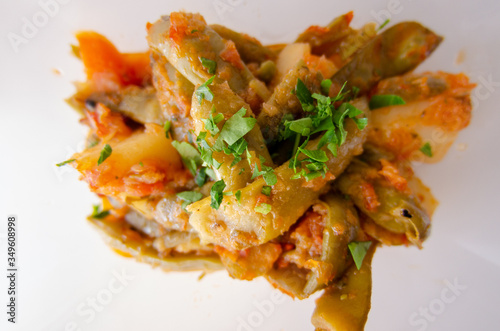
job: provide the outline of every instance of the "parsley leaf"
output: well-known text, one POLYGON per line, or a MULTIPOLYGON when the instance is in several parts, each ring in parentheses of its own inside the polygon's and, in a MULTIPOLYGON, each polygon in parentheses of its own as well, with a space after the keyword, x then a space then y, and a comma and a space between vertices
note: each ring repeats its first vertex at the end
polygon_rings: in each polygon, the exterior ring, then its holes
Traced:
POLYGON ((209 148, 202 148, 201 151, 201 158, 206 164, 215 168, 215 169, 219 169, 222 164, 213 158, 213 151, 209 148))
POLYGON ((182 203, 182 209, 186 210, 185 209, 188 205, 197 201, 198 201, 203 198, 203 194, 193 191, 185 191, 177 194, 177 198, 178 197, 185 202, 182 203))
POLYGON ((262 203, 260 204, 254 208, 255 211, 264 215, 266 215, 272 210, 272 206, 266 203, 262 203))
MULTIPOLYGON (((261 156, 259 157, 262 169, 261 172, 258 168, 258 164, 256 162, 255 164, 254 171, 252 175, 251 179, 254 179, 259 176, 262 175, 264 180, 265 181, 267 185, 272 186, 276 184, 277 182, 277 177, 275 173, 273 168, 268 166, 264 165, 265 160, 266 161, 264 157, 261 156)), ((248 156, 248 149, 247 151, 247 158, 248 156)))
POLYGON ((210 206, 214 209, 218 210, 222 202, 223 198, 223 191, 226 186, 225 182, 222 180, 218 180, 220 181, 215 182, 210 190, 211 202, 210 206))
POLYGON ((301 134, 302 136, 306 136, 310 134, 313 124, 312 119, 308 117, 305 117, 300 119, 288 122, 284 125, 288 125, 288 129, 291 131, 301 134))
POLYGON ((93 207, 93 211, 91 215, 92 218, 97 219, 102 219, 106 217, 110 214, 110 211, 106 210, 100 211, 100 206, 98 205, 94 205, 93 207))
POLYGON ((215 77, 216 76, 213 76, 197 88, 194 93, 197 98, 198 101, 201 105, 202 100, 205 99, 208 101, 212 101, 213 99, 213 94, 208 85, 210 85, 213 81, 215 77))
POLYGON ((203 66, 208 69, 208 73, 211 74, 215 74, 216 70, 217 64, 215 61, 202 57, 200 59, 203 66))
POLYGON ((311 159, 318 162, 322 162, 323 163, 328 161, 329 160, 326 154, 323 150, 309 150, 298 147, 300 151, 311 159))
POLYGON ((385 27, 390 21, 390 19, 386 19, 377 29, 377 31, 379 31, 385 27))
POLYGON ((60 167, 73 162, 77 160, 75 159, 69 159, 60 163, 56 164, 57 167, 60 167))
MULTIPOLYGON (((338 128, 340 132, 340 138, 339 145, 342 145, 345 141, 347 136, 347 132, 344 128, 344 120, 346 116, 353 119, 357 116, 364 113, 351 104, 347 103, 342 103, 338 110, 334 113, 333 118, 334 123, 338 128)), ((359 129, 362 124, 358 125, 357 123, 359 129)), ((364 125, 366 126, 367 121, 364 125)), ((356 122, 357 118, 355 121, 356 122)))
POLYGON ((328 95, 332 84, 332 81, 329 79, 324 79, 326 80, 322 80, 321 84, 321 88, 322 92, 324 95, 328 95))
POLYGON ((352 242, 348 244, 348 247, 350 251, 356 266, 358 270, 360 269, 365 256, 372 243, 371 241, 366 241, 364 242, 352 242))
POLYGON ((272 186, 263 186, 261 190, 261 193, 267 196, 270 196, 272 188, 270 187, 272 186))
POLYGON ((167 139, 170 139, 170 132, 171 126, 171 122, 167 120, 164 125, 163 127, 164 129, 165 134, 167 139))
POLYGON ((406 104, 404 100, 399 96, 395 95, 373 95, 369 102, 369 108, 372 110, 379 108, 395 105, 402 105, 406 104))
POLYGON ((181 157, 183 163, 190 172, 191 172, 193 176, 196 176, 196 171, 198 166, 202 165, 202 159, 197 149, 188 143, 184 142, 173 141, 172 144, 176 149, 179 153, 181 157))
POLYGON ((241 190, 238 190, 235 194, 235 196, 239 204, 241 204, 241 190))
POLYGON ((311 94, 309 90, 304 83, 300 78, 298 78, 295 90, 295 93, 304 111, 309 112, 313 111, 314 110, 313 99, 311 94))
POLYGON ((112 149, 110 145, 108 144, 106 144, 102 150, 101 149, 99 160, 98 158, 97 165, 99 165, 105 161, 112 153, 112 149))
POLYGON ((223 127, 218 138, 224 141, 229 145, 233 145, 235 143, 247 133, 252 130, 255 125, 257 121, 254 117, 243 117, 246 113, 246 109, 242 107, 241 109, 225 122, 223 127))
POLYGON ((206 171, 207 169, 206 167, 202 167, 198 172, 195 178, 195 183, 200 187, 204 185, 206 181, 207 177, 206 171))
POLYGON ((429 157, 432 157, 433 155, 431 146, 429 142, 426 142, 420 149, 420 151, 425 155, 429 157))
POLYGON ((214 118, 212 113, 208 119, 201 119, 205 126, 205 129, 209 131, 213 137, 214 136, 220 131, 217 125, 220 121, 221 122, 224 118, 223 114, 218 113, 214 118))

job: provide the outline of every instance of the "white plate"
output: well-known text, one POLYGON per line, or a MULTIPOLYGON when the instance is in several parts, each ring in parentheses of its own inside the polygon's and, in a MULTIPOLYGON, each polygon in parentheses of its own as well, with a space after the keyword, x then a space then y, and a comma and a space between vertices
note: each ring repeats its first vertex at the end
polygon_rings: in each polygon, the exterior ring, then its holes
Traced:
POLYGON ((232 280, 223 272, 208 275, 201 281, 197 280, 199 273, 165 273, 116 255, 107 248, 85 219, 96 199, 73 171, 53 166, 82 147, 85 130, 78 122, 78 115, 62 101, 74 91, 70 82, 84 78, 82 64, 69 54, 74 32, 81 29, 93 29, 106 35, 123 51, 145 50, 145 23, 174 10, 184 9, 202 13, 209 23, 220 23, 255 36, 267 43, 288 42, 309 24, 325 24, 334 17, 350 10, 355 10, 354 27, 374 19, 381 22, 389 15, 392 23, 407 20, 420 21, 447 39, 419 70, 465 71, 478 85, 474 97, 476 105, 470 126, 461 133, 444 161, 435 165, 421 165, 416 168, 418 175, 431 187, 441 203, 433 220, 432 234, 422 251, 412 248, 388 247, 378 250, 374 260, 373 300, 366 330, 497 330, 500 326, 500 242, 497 238, 500 231, 499 154, 500 126, 500 71, 499 62, 500 1, 439 1, 383 0, 367 3, 360 1, 272 1, 229 0, 191 1, 110 1, 56 0, 29 1, 4 1, 0 2, 1 62, 0 178, 1 188, 0 265, 3 273, 6 268, 6 217, 11 214, 18 215, 19 273, 18 324, 6 323, 6 277, 0 277, 1 326, 2 330, 273 330, 313 330, 310 320, 315 300, 295 301, 280 296, 264 281, 245 282, 232 280), (130 278, 118 283, 116 273, 123 272, 130 278), (22 39, 16 47, 8 40, 15 35, 22 39), (462 63, 455 63, 460 51, 466 56, 462 63), (52 15, 44 15, 42 3, 52 3, 46 8, 52 15), (35 21, 38 27, 27 27, 35 21))

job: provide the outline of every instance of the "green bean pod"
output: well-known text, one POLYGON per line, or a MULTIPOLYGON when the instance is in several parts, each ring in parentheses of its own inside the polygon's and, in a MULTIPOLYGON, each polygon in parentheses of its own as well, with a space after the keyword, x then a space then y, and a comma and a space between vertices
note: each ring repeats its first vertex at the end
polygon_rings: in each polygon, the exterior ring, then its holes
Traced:
POLYGON ((276 58, 276 54, 268 48, 264 46, 256 39, 243 33, 236 32, 224 26, 216 24, 210 25, 210 27, 224 39, 233 41, 242 59, 246 63, 262 63, 268 60, 273 60, 276 58))
MULTIPOLYGON (((321 255, 317 261, 308 261, 312 268, 299 268, 293 263, 288 264, 286 267, 276 268, 268 272, 266 277, 270 282, 286 292, 300 299, 306 298, 315 292, 325 287, 331 282, 341 277, 352 262, 349 256, 348 249, 348 244, 358 238, 360 229, 357 213, 351 202, 340 197, 332 193, 329 193, 316 203, 314 209, 325 211, 323 218, 324 224, 322 240, 322 250, 321 255)), ((293 250, 284 254, 296 254, 293 250)))
POLYGON ((373 148, 367 146, 367 151, 360 157, 354 160, 342 175, 337 179, 335 183, 338 189, 343 193, 349 196, 360 210, 369 217, 377 224, 390 231, 399 234, 405 234, 408 240, 412 243, 420 247, 423 241, 428 235, 430 224, 430 217, 415 197, 409 191, 402 191, 393 186, 389 181, 379 174, 380 165, 377 163, 381 158, 392 160, 385 152, 374 152, 373 148))
POLYGON ((214 82, 220 84, 227 81, 231 89, 252 105, 256 95, 265 101, 269 96, 269 92, 264 84, 256 79, 241 59, 234 43, 224 39, 209 26, 199 14, 173 13, 169 16, 164 16, 148 28, 148 40, 151 48, 162 55, 194 85, 201 85, 211 77, 215 75, 214 82), (212 61, 216 64, 214 72, 203 64, 203 59, 212 61), (175 23, 179 20, 183 23, 175 23))
MULTIPOLYGON (((219 129, 223 127, 224 123, 242 108, 246 109, 245 117, 254 117, 253 113, 249 105, 229 88, 227 84, 215 84, 210 86, 213 96, 212 102, 204 100, 200 103, 193 97, 191 116, 194 124, 194 131, 197 136, 203 131, 206 131, 205 125, 202 120, 221 113, 225 118, 218 125, 219 129)), ((219 168, 213 168, 218 178, 223 179, 226 185, 226 190, 231 191, 239 189, 250 183, 253 170, 248 161, 245 152, 241 156, 241 160, 237 164, 233 164, 234 156, 221 152, 214 151, 212 156, 218 162, 222 164, 219 168)), ((248 149, 253 156, 258 160, 260 156, 264 157, 267 166, 273 166, 272 160, 265 143, 259 125, 256 123, 252 130, 245 135, 244 137, 248 144, 248 149)), ((214 145, 218 135, 214 136, 208 134, 206 140, 210 147, 214 145)))
POLYGON ((376 245, 372 244, 364 258, 360 271, 353 265, 348 269, 343 279, 337 283, 330 286, 316 302, 316 307, 311 320, 317 331, 327 331, 344 330, 361 331, 364 329, 371 306, 372 279, 371 264, 376 245))
POLYGON ((366 93, 382 79, 403 74, 412 70, 427 58, 435 50, 442 40, 440 36, 416 22, 402 22, 386 30, 367 43, 366 46, 353 55, 353 59, 331 77, 333 83, 330 91, 331 95, 336 95, 342 86, 346 83, 345 91, 352 91, 353 87, 358 87, 360 95, 366 93))

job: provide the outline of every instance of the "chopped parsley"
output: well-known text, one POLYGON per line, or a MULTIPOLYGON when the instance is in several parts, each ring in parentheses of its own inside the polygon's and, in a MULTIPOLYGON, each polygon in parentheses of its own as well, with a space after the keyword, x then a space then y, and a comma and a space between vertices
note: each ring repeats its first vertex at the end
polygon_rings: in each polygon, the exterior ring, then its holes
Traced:
POLYGON ((173 141, 172 144, 180 154, 182 161, 186 168, 191 172, 193 176, 196 176, 196 171, 198 167, 202 164, 202 158, 196 148, 186 142, 173 141))
POLYGON ((167 120, 164 125, 163 127, 165 134, 166 138, 169 139, 170 139, 170 132, 171 126, 171 122, 167 120))
POLYGON ((195 182, 199 187, 203 186, 206 182, 207 178, 207 174, 206 172, 207 168, 206 167, 202 167, 197 173, 195 177, 195 182))
POLYGON ((364 242, 352 242, 348 244, 348 247, 350 251, 356 266, 358 270, 360 269, 365 256, 372 243, 371 241, 366 241, 364 242))
POLYGON ((304 111, 309 112, 314 110, 313 99, 311 94, 309 90, 302 80, 299 78, 296 85, 295 93, 301 104, 304 111))
POLYGON ((428 157, 432 157, 433 155, 431 146, 429 142, 427 142, 419 149, 422 153, 428 157))
POLYGON ((235 143, 247 133, 252 130, 255 125, 257 121, 254 117, 243 117, 246 113, 246 108, 242 108, 237 112, 229 119, 225 122, 223 127, 220 133, 219 138, 226 142, 229 146, 235 143))
POLYGON ((106 144, 102 150, 101 149, 99 160, 98 158, 97 165, 99 165, 105 161, 112 153, 112 149, 110 145, 108 144, 106 144))
POLYGON ((206 68, 207 68, 209 74, 215 74, 216 70, 217 64, 215 61, 202 57, 200 58, 202 65, 206 68))
POLYGON ((182 209, 186 210, 185 208, 190 204, 195 202, 198 201, 203 198, 203 194, 193 191, 185 191, 177 194, 177 198, 178 197, 185 202, 182 203, 182 209))
POLYGON ((201 104, 202 100, 205 99, 208 101, 212 101, 213 99, 213 94, 209 87, 209 86, 213 81, 215 77, 216 76, 213 76, 195 90, 195 95, 199 103, 201 104))
POLYGON ((396 105, 402 105, 406 104, 404 100, 399 96, 395 95, 376 95, 372 96, 369 102, 369 108, 372 110, 379 108, 396 105))
POLYGON ((110 211, 108 210, 100 210, 100 206, 98 205, 93 205, 93 211, 91 215, 92 218, 97 219, 102 219, 106 217, 110 214, 110 211))
MULTIPOLYGON (((213 136, 220 132, 219 131, 217 124, 223 120, 224 118, 223 114, 218 113, 214 118, 212 113, 208 119, 201 119, 205 126, 205 129, 213 136)), ((212 108, 213 113, 215 108, 212 108)))
POLYGON ((278 140, 294 139, 294 146, 289 166, 296 172, 291 178, 296 179, 304 177, 307 181, 321 176, 325 176, 328 170, 326 163, 329 159, 327 151, 331 152, 333 156, 337 157, 337 147, 346 142, 347 132, 344 127, 345 118, 351 118, 356 124, 359 130, 363 130, 368 123, 368 118, 357 118, 364 113, 349 103, 344 101, 351 92, 355 94, 360 90, 356 88, 351 91, 344 91, 346 84, 345 82, 336 97, 327 96, 333 81, 327 79, 321 82, 321 89, 323 94, 311 93, 307 88, 304 82, 299 77, 294 91, 307 115, 302 119, 285 118, 280 127, 278 140), (307 149, 306 147, 312 136, 318 134, 322 134, 315 149, 307 149), (337 102, 342 102, 338 108, 334 107, 337 102), (299 154, 303 154, 305 158, 299 160, 299 154))
POLYGON ((238 190, 235 194, 235 196, 239 204, 241 204, 241 190, 238 190))
POLYGON ((75 159, 69 159, 60 163, 56 164, 57 167, 60 167, 73 162, 77 160, 75 159))
POLYGON ((263 186, 261 190, 261 193, 267 196, 270 196, 272 188, 270 187, 272 186, 263 186))
MULTIPOLYGON (((263 170, 259 170, 257 162, 256 164, 255 162, 254 171, 251 178, 252 180, 259 176, 263 175, 263 178, 267 185, 272 186, 276 184, 277 182, 277 177, 275 173, 273 168, 265 165, 264 162, 266 161, 264 157, 260 155, 259 159, 261 164, 261 169, 263 170)), ((250 165, 251 165, 251 157, 249 152, 247 148, 247 159, 250 165)))
POLYGON ((254 208, 255 211, 264 215, 266 215, 272 210, 272 206, 266 203, 262 203, 258 205, 254 208))
POLYGON ((329 95, 330 87, 331 89, 332 81, 330 79, 326 79, 321 82, 321 90, 324 95, 329 95))
POLYGON ((214 209, 218 210, 222 202, 224 196, 223 191, 226 186, 225 182, 223 180, 219 180, 214 183, 210 191, 211 201, 211 202, 210 206, 214 209))
POLYGON ((386 19, 377 29, 377 31, 379 31, 385 27, 390 21, 390 19, 386 19))

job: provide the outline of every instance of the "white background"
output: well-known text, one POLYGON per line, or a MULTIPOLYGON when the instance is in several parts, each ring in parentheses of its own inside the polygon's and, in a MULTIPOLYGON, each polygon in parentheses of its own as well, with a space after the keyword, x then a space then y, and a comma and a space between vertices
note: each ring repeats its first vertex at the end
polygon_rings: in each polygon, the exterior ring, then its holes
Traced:
POLYGON ((183 9, 202 13, 209 23, 220 23, 255 36, 266 43, 289 42, 309 24, 327 24, 332 18, 351 10, 355 11, 353 26, 358 27, 368 21, 385 20, 377 14, 384 10, 392 16, 391 24, 406 20, 420 21, 446 38, 437 51, 418 71, 440 69, 453 72, 465 72, 479 85, 471 124, 460 135, 444 161, 435 165, 418 165, 416 170, 441 202, 433 221, 432 233, 423 250, 400 247, 383 247, 374 258, 373 300, 366 330, 498 330, 500 326, 500 240, 500 179, 499 174, 500 108, 500 42, 500 1, 459 1, 393 0, 394 6, 385 1, 252 1, 248 0, 170 1, 67 0, 15 51, 8 39, 9 32, 23 37, 24 19, 31 21, 43 8, 35 1, 0 0, 0 7, 0 267, 0 330, 71 330, 73 324, 81 330, 300 330, 313 330, 310 319, 315 300, 295 301, 288 299, 273 305, 269 316, 261 314, 254 304, 269 301, 275 292, 264 280, 245 282, 230 279, 224 271, 212 274, 198 281, 199 273, 166 273, 118 256, 109 250, 85 219, 96 199, 73 171, 53 166, 81 148, 86 129, 78 123, 79 116, 62 101, 74 92, 72 81, 84 79, 82 64, 69 53, 75 30, 90 29, 106 34, 122 51, 146 50, 145 25, 174 10, 183 9), (8 214, 18 216, 19 273, 18 324, 6 323, 6 222, 8 214), (115 274, 124 272, 131 278, 103 307, 90 308, 87 300, 106 294, 115 274), (446 281, 459 283, 462 287, 455 299, 444 303, 440 297, 447 291, 446 281), (456 64, 456 58, 461 50, 466 56, 462 64, 456 64), (420 315, 421 309, 431 309, 427 318, 420 315), (464 152, 458 149, 457 144, 467 144, 464 152), (241 326, 250 319, 254 326, 241 326))

